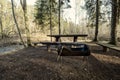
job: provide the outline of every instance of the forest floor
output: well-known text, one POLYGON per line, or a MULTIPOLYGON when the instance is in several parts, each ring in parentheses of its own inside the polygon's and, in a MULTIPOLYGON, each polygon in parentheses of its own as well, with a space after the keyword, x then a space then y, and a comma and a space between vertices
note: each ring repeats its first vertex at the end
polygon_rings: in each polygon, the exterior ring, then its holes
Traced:
POLYGON ((57 60, 57 52, 53 50, 50 52, 48 52, 44 46, 40 46, 32 47, 25 48, 8 54, 1 54, 0 57, 0 80, 120 80, 120 53, 115 51, 111 50, 107 52, 102 52, 102 47, 99 46, 93 43, 88 43, 88 44, 90 47, 91 51, 91 55, 85 60, 83 60, 83 57, 62 57, 62 59, 58 61, 57 60))

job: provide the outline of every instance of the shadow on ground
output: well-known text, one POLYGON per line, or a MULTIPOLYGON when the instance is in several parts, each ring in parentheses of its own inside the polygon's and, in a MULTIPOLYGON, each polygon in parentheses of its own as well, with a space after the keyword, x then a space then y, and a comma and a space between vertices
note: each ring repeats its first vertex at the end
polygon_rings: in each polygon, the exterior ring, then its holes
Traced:
POLYGON ((62 59, 58 61, 57 60, 57 54, 55 51, 51 52, 46 52, 48 51, 44 48, 46 47, 32 47, 26 48, 10 54, 2 55, 0 57, 0 80, 118 80, 120 79, 119 75, 120 67, 120 59, 115 57, 108 57, 113 55, 106 55, 106 53, 103 54, 103 53, 99 51, 99 46, 97 47, 90 45, 90 46, 92 53, 86 60, 83 60, 83 57, 62 57, 62 59), (109 61, 109 58, 111 58, 111 61, 109 61), (103 58, 106 57, 106 59, 103 58))

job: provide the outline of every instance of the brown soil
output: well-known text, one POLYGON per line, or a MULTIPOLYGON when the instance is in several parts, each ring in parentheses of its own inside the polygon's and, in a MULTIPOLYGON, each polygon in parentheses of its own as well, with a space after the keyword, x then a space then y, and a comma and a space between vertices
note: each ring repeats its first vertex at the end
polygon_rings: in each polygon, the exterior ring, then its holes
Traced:
POLYGON ((96 45, 92 43, 89 43, 90 48, 92 53, 86 60, 83 60, 83 57, 61 57, 63 58, 58 61, 57 60, 57 54, 54 50, 51 52, 46 52, 48 51, 44 47, 38 46, 40 47, 31 47, 20 50, 16 52, 12 52, 11 54, 0 55, 0 80, 120 80, 120 56, 119 52, 116 52, 111 50, 108 52, 102 52, 102 47, 96 45))

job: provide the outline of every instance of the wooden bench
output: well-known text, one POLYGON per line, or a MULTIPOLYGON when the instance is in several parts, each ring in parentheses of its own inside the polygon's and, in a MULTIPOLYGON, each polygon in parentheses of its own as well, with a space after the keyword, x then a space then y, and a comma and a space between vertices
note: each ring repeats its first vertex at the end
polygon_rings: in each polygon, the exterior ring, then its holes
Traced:
POLYGON ((103 47, 103 52, 106 52, 110 49, 120 52, 120 47, 118 47, 118 46, 106 43, 102 43, 98 42, 97 44, 103 47))
POLYGON ((62 45, 63 46, 78 46, 82 44, 83 44, 85 43, 75 42, 40 42, 41 44, 46 45, 48 51, 50 51, 50 47, 53 45, 58 47, 58 46, 62 45))
POLYGON ((90 54, 90 50, 88 46, 89 45, 84 44, 86 43, 74 42, 41 42, 37 43, 33 43, 36 45, 37 44, 41 44, 46 45, 48 51, 51 51, 51 48, 50 50, 51 45, 55 45, 56 46, 56 50, 57 50, 59 56, 89 56, 90 54))
POLYGON ((59 43, 55 42, 49 42, 45 41, 43 42, 37 42, 31 43, 35 46, 40 45, 45 45, 46 46, 48 51, 50 51, 50 46, 55 45, 59 45, 59 43))
POLYGON ((60 44, 56 42, 40 42, 41 44, 46 45, 48 51, 50 51, 50 48, 53 44, 55 46, 56 44, 56 46, 60 44))

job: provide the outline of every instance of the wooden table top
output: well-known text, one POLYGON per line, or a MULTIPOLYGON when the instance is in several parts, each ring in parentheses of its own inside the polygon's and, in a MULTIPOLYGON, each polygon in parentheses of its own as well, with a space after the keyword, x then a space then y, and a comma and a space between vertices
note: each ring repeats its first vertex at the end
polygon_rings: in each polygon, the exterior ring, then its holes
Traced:
POLYGON ((89 35, 85 34, 70 34, 68 35, 48 35, 46 36, 55 37, 87 37, 89 35))

